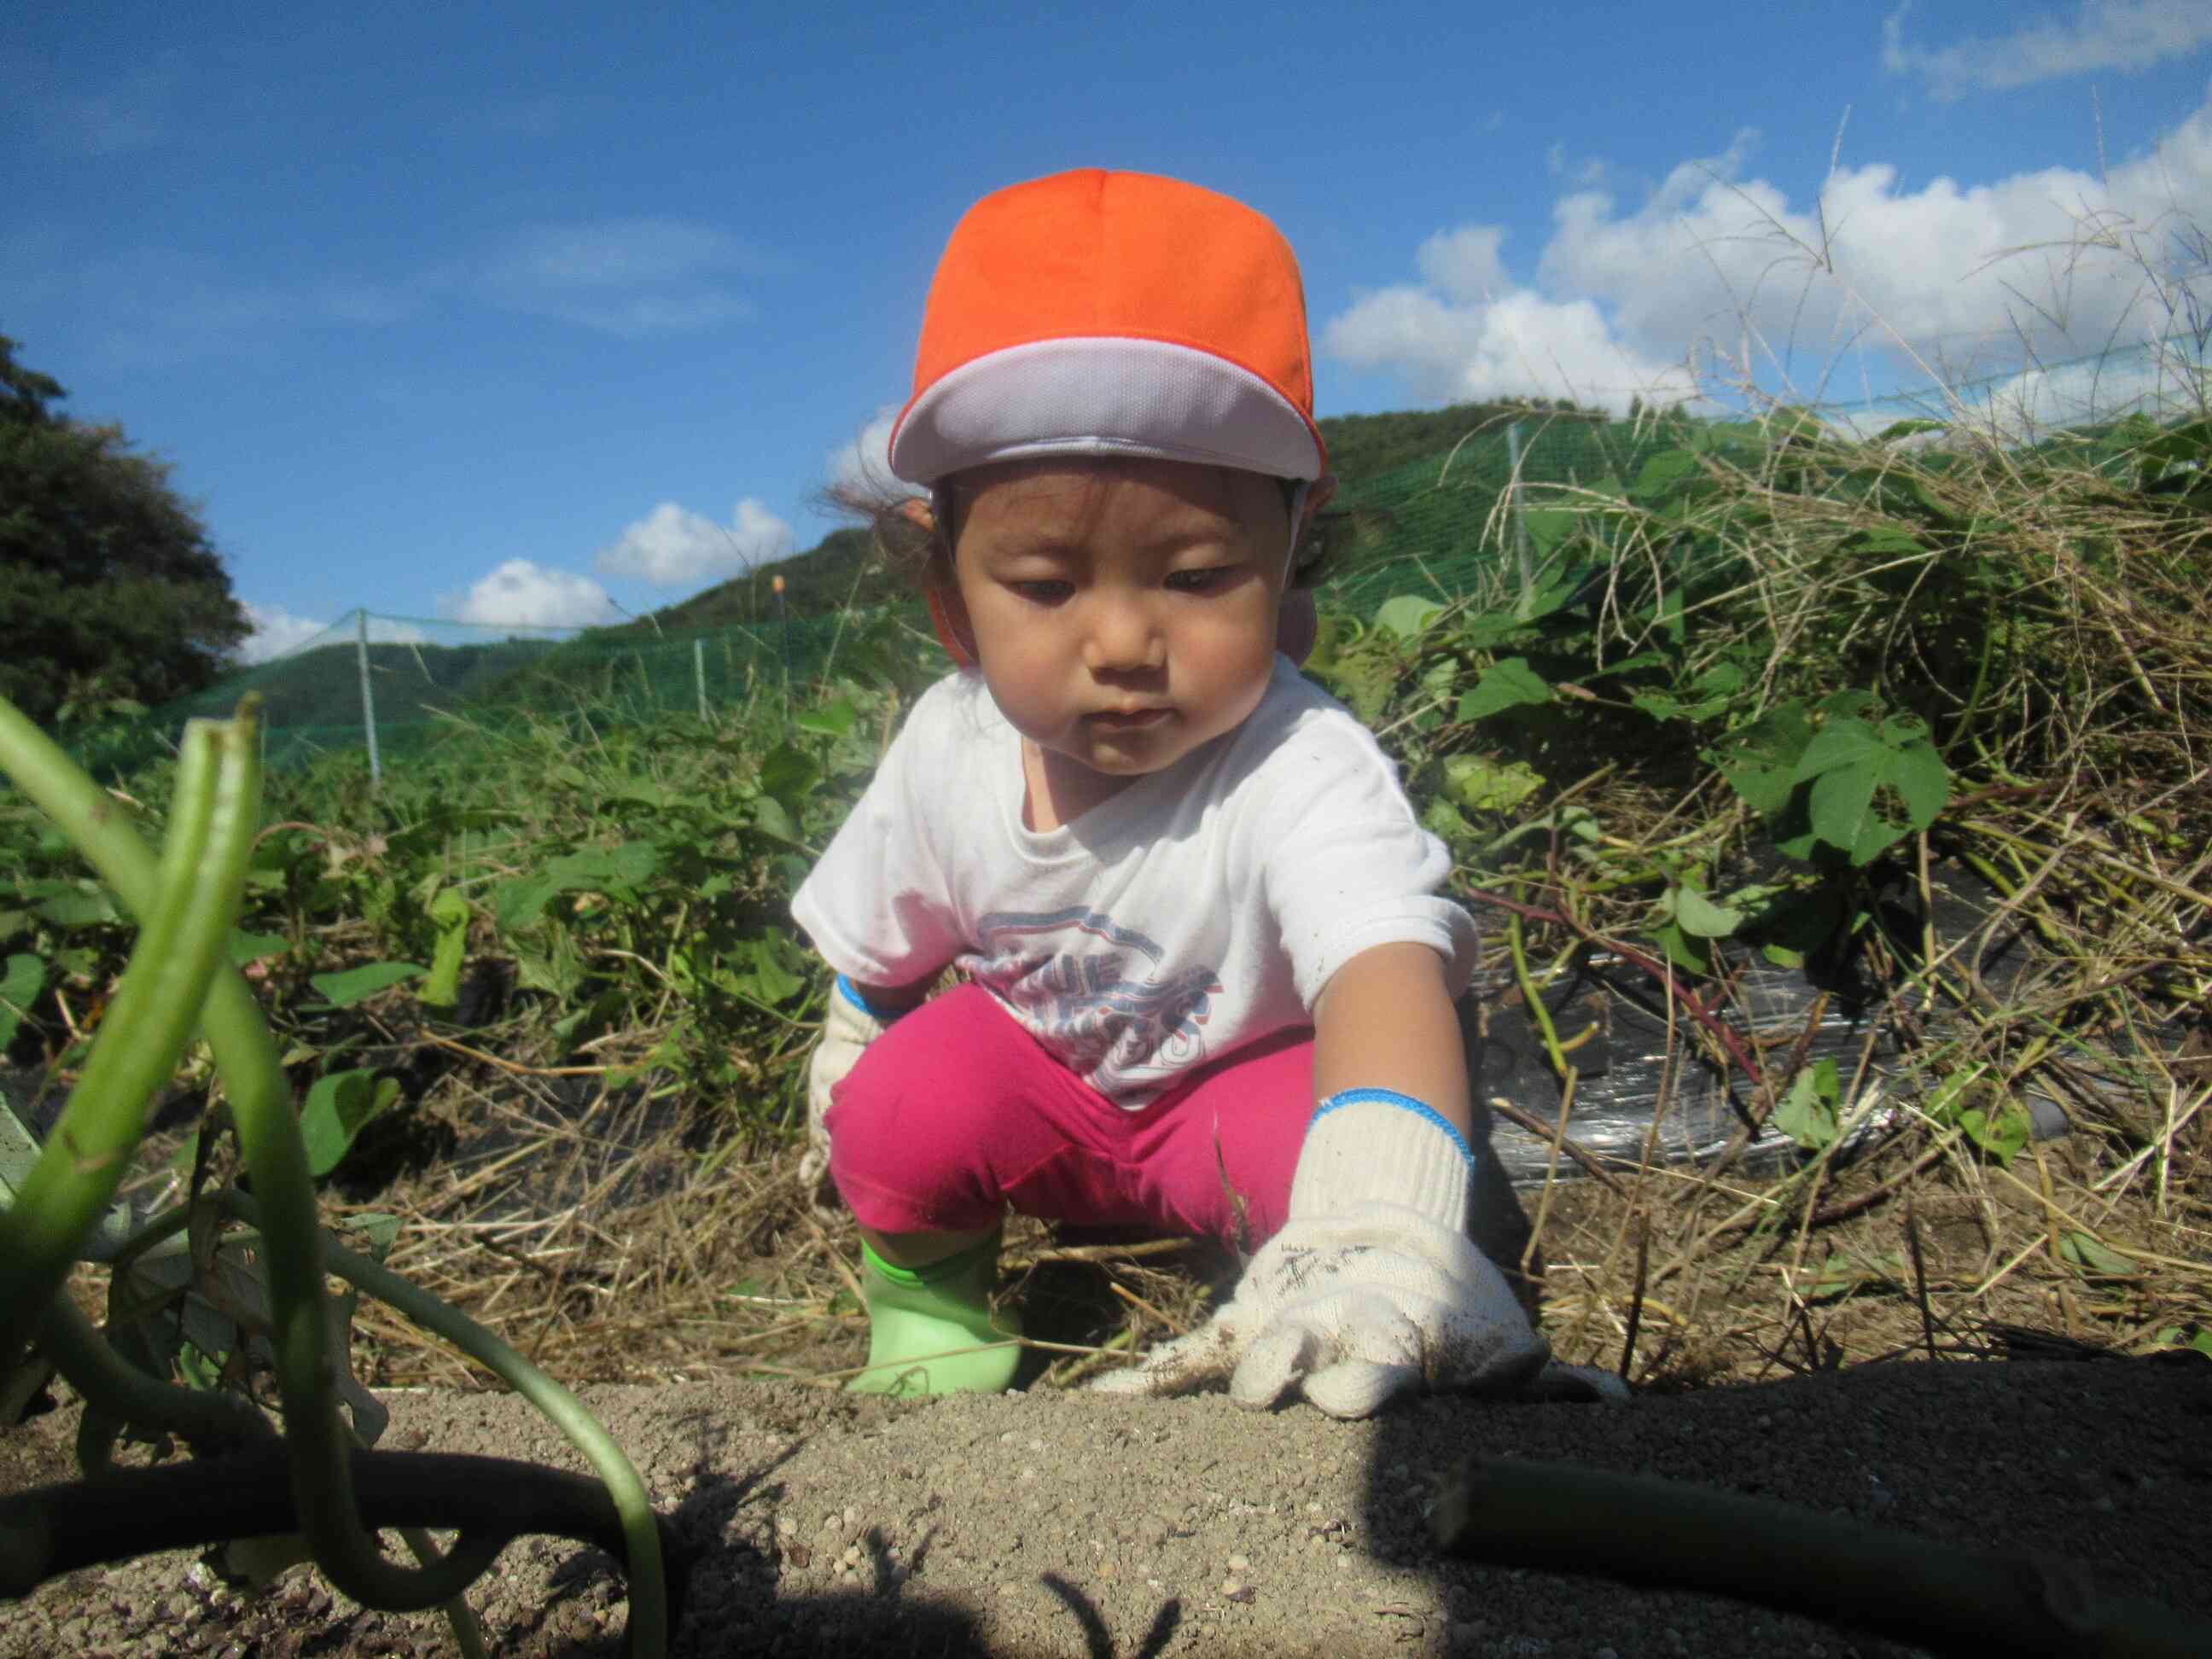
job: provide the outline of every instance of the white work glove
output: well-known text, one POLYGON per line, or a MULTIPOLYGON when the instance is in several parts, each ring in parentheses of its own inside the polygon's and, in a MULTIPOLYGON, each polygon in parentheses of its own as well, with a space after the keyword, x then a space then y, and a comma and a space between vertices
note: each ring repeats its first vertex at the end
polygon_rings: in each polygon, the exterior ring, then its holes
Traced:
POLYGON ((1318 1108, 1296 1165, 1285 1226, 1254 1255, 1232 1299, 1199 1330, 1156 1350, 1140 1365, 1103 1377, 1091 1386, 1105 1393, 1176 1395, 1226 1378, 1233 1400, 1264 1409, 1296 1389, 1326 1413, 1347 1419, 1370 1415, 1398 1394, 1418 1388, 1507 1393, 1602 1392, 1601 1386, 1556 1365, 1500 1273, 1465 1234, 1473 1158, 1462 1133, 1424 1103, 1386 1090, 1351 1090, 1332 1097, 1318 1108))
POLYGON ((839 975, 829 996, 821 1033, 810 1063, 808 1096, 808 1148, 799 1164, 799 1177, 811 1208, 825 1218, 835 1212, 837 1197, 830 1177, 830 1141, 825 1121, 833 1088, 849 1073, 868 1044, 884 1033, 890 1022, 870 1010, 844 975, 839 975))

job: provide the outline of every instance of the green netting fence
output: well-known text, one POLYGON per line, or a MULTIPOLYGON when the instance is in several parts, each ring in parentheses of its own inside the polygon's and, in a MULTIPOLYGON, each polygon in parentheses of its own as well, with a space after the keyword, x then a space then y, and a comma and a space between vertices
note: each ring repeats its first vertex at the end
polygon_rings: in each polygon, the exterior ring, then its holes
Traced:
MULTIPOLYGON (((165 752, 191 716, 227 714, 248 690, 262 696, 270 764, 291 765, 336 750, 367 749, 373 770, 403 761, 445 729, 589 710, 591 719, 642 718, 674 711, 714 713, 819 678, 872 650, 937 652, 923 608, 917 603, 666 636, 638 623, 615 629, 495 628, 356 611, 298 648, 81 744, 87 759, 108 770, 124 769, 165 752)), ((1664 415, 1626 422, 1552 410, 1474 423, 1446 448, 1346 485, 1335 506, 1351 523, 1350 549, 1321 583, 1322 603, 1362 611, 1400 592, 1447 598, 1511 592, 1558 536, 1536 485, 1618 489, 1684 436, 1680 421, 1664 415)), ((1942 391, 1810 406, 1833 429, 1869 437, 1916 418, 1970 425, 2009 443, 2034 443, 2063 429, 2145 413, 2164 420, 2206 412, 2205 344, 2185 338, 2053 364, 1942 391)), ((1755 422, 1722 422, 1753 450, 1765 441, 1755 422)))

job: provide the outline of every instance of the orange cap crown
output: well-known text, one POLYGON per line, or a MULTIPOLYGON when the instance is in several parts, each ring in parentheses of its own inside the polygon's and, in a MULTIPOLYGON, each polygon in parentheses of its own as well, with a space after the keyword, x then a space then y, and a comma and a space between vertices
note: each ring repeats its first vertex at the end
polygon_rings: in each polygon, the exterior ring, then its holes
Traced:
POLYGON ((931 286, 915 366, 914 392, 894 428, 888 456, 895 475, 921 484, 992 460, 1051 454, 1146 455, 1237 466, 1282 477, 1314 479, 1325 469, 1325 446, 1313 422, 1310 362, 1302 284, 1289 244, 1264 216, 1227 197, 1165 177, 1090 169, 1058 174, 1002 190, 977 203, 954 229, 931 286))

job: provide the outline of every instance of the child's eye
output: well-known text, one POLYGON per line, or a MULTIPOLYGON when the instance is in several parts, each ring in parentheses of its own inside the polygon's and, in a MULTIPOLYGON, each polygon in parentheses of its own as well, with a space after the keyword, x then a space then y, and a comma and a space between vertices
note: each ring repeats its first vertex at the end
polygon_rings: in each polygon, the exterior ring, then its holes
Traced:
POLYGON ((1009 585, 1022 597, 1039 605, 1055 605, 1066 599, 1073 592, 1073 583, 1060 580, 1030 580, 1014 581, 1009 585))
POLYGON ((1167 579, 1167 585, 1173 590, 1193 592, 1204 592, 1223 586, 1235 573, 1231 568, 1218 567, 1182 570, 1170 573, 1167 579))

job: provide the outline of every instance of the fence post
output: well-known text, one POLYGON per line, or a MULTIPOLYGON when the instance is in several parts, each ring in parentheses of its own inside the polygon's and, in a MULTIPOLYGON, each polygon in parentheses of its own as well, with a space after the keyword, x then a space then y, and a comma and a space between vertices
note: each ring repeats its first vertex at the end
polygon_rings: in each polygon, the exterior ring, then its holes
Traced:
POLYGON ((700 717, 703 724, 709 721, 704 664, 703 635, 694 640, 694 655, 695 679, 700 717))
POLYGON ((780 574, 772 577, 772 591, 780 622, 781 651, 787 688, 792 676, 789 623, 787 606, 784 577, 780 574))
POLYGON ((1521 604, 1526 606, 1534 588, 1534 575, 1527 533, 1522 482, 1522 455, 1521 422, 1514 422, 1507 428, 1514 535, 1520 580, 1521 604))
POLYGON ((357 627, 356 644, 362 706, 373 786, 380 785, 380 763, 368 648, 368 614, 363 608, 356 611, 357 627))

